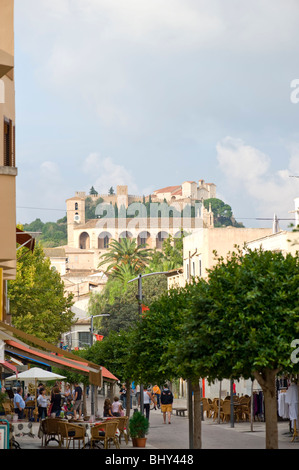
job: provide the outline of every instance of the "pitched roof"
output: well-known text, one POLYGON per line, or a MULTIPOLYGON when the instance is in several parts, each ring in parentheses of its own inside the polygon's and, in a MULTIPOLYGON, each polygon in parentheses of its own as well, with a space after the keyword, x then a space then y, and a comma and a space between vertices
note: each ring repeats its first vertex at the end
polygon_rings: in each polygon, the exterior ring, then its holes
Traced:
POLYGON ((170 192, 168 193, 173 193, 173 192, 181 189, 181 185, 177 185, 175 186, 170 186, 154 191, 154 193, 165 193, 170 192))

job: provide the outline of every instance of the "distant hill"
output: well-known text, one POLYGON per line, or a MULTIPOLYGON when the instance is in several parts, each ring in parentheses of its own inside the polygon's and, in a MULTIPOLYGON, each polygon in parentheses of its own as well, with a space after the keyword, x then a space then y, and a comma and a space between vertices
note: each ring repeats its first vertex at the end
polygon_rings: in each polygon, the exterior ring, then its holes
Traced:
POLYGON ((24 231, 33 232, 42 232, 38 239, 44 247, 55 247, 67 244, 67 218, 66 216, 61 219, 57 220, 57 222, 49 222, 43 223, 39 218, 32 222, 28 224, 24 224, 23 227, 24 231))

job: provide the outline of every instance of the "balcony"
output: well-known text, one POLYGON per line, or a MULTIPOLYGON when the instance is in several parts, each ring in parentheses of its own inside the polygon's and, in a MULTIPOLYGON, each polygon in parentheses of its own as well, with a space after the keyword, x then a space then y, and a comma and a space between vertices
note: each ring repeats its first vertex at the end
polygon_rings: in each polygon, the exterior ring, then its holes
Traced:
POLYGON ((11 71, 14 67, 14 57, 8 53, 0 49, 0 79, 5 75, 11 71))

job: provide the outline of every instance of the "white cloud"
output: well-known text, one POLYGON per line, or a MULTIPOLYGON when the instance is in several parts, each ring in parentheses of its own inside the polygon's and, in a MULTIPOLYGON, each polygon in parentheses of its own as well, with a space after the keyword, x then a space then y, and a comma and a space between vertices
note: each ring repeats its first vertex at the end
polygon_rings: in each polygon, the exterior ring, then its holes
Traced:
POLYGON ((270 217, 275 213, 280 217, 285 218, 292 217, 287 213, 293 209, 294 199, 299 194, 298 181, 294 178, 290 178, 293 172, 299 170, 299 157, 298 146, 292 145, 292 152, 287 166, 273 173, 271 170, 271 158, 253 146, 247 145, 240 139, 236 139, 231 137, 227 137, 216 145, 218 163, 221 170, 226 177, 227 184, 231 195, 238 193, 238 206, 241 207, 240 200, 246 200, 246 203, 257 209, 259 216, 270 217))
POLYGON ((123 166, 113 162, 113 160, 109 157, 102 157, 97 153, 92 153, 88 155, 83 164, 82 169, 87 176, 90 186, 85 188, 87 192, 93 185, 97 192, 101 194, 107 194, 109 189, 112 185, 115 191, 117 185, 127 185, 128 187, 129 194, 138 194, 138 188, 130 171, 123 166))

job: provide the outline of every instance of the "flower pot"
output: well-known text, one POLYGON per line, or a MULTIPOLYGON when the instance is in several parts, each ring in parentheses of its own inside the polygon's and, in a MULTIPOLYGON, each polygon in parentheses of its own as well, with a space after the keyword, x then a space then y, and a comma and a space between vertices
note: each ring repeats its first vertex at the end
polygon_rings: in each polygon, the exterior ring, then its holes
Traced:
POLYGON ((146 442, 147 438, 132 438, 132 441, 133 447, 144 447, 146 446, 146 442))

